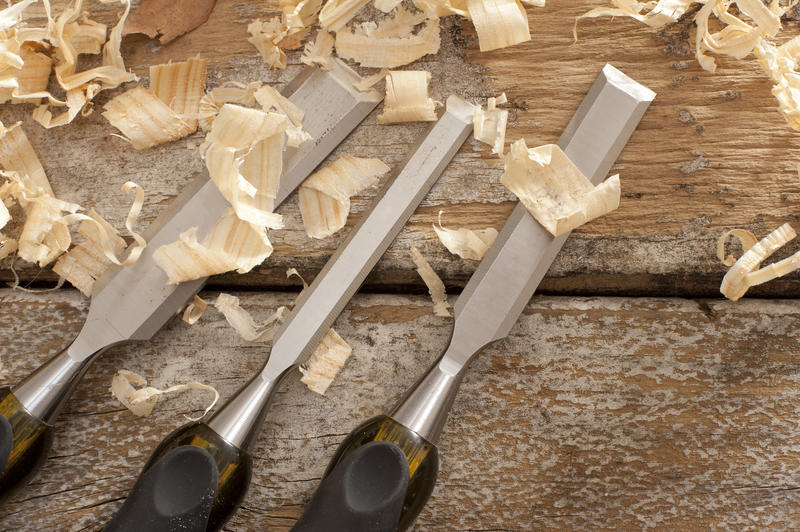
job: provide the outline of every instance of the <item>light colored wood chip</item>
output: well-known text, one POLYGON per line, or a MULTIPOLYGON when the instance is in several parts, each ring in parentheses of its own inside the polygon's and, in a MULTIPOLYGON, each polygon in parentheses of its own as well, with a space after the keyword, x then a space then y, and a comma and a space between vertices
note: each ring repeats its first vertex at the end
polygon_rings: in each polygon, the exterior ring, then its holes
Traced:
POLYGON ((176 112, 149 90, 142 87, 136 87, 112 99, 105 105, 103 115, 111 124, 122 132, 135 149, 145 149, 179 139, 193 132, 195 128, 180 118, 176 112))
POLYGON ((386 93, 383 112, 377 117, 380 124, 421 121, 433 121, 437 119, 434 101, 428 97, 428 87, 431 77, 430 71, 389 71, 386 75, 386 93))
POLYGON ((620 200, 620 186, 618 174, 610 177, 595 187, 577 168, 557 145, 550 144, 528 149, 524 140, 520 139, 512 144, 510 151, 505 158, 505 170, 501 178, 501 183, 514 193, 543 227, 555 236, 559 236, 593 219, 603 215, 617 208, 620 200))
POLYGON ((299 368, 302 374, 301 381, 312 391, 321 395, 325 393, 352 353, 352 347, 333 329, 329 329, 323 339, 307 361, 299 368))
POLYGON ((410 253, 413 261, 417 268, 418 273, 428 288, 433 304, 433 311, 434 315, 442 317, 450 317, 451 314, 449 310, 450 306, 448 302, 444 284, 425 258, 416 247, 412 247, 410 253))
POLYGON ((313 174, 304 181, 299 190, 299 205, 306 233, 311 237, 321 239, 329 236, 344 227, 350 208, 350 197, 358 194, 367 188, 377 185, 379 178, 391 169, 379 159, 359 158, 345 155, 313 174))

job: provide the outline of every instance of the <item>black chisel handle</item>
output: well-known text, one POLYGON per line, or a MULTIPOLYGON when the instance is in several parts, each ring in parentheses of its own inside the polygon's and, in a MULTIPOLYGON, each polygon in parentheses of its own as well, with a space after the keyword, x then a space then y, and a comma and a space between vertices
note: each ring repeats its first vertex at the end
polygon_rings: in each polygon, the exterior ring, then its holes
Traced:
POLYGON ((0 476, 0 504, 4 503, 28 482, 45 461, 52 444, 54 427, 31 415, 13 394, 10 387, 2 387, 0 391, 0 462, 2 469, 0 476))
POLYGON ((167 452, 140 476, 123 506, 106 528, 104 532, 138 532, 144 530, 149 532, 200 531, 206 530, 208 523, 218 483, 218 470, 215 460, 206 449, 189 445, 174 448, 167 452))
POLYGON ((409 467, 404 453, 395 443, 384 441, 374 441, 361 446, 336 465, 328 476, 324 478, 302 516, 292 529, 292 532, 392 532, 397 531, 409 480, 409 467))
POLYGON ((106 530, 116 532, 142 530, 177 530, 189 532, 216 531, 220 529, 242 502, 250 482, 252 471, 252 459, 250 454, 226 441, 204 423, 192 423, 179 428, 162 441, 150 457, 130 495, 106 530), (160 505, 157 518, 152 528, 142 526, 142 519, 154 517, 149 513, 155 505, 160 505), (201 469, 193 472, 187 470, 193 463, 201 469), (214 487, 209 497, 205 490, 209 486, 214 487), (215 471, 214 479, 209 478, 211 468, 215 471), (203 453, 198 453, 186 447, 201 449, 203 453), (208 455, 208 465, 204 461, 204 455, 208 455))
POLYGON ((327 469, 325 477, 331 475, 339 463, 362 447, 374 441, 384 441, 394 443, 405 455, 409 469, 409 480, 397 530, 402 531, 406 530, 418 515, 427 501, 434 487, 438 472, 438 448, 416 433, 388 416, 383 415, 367 421, 350 433, 338 448, 327 469))

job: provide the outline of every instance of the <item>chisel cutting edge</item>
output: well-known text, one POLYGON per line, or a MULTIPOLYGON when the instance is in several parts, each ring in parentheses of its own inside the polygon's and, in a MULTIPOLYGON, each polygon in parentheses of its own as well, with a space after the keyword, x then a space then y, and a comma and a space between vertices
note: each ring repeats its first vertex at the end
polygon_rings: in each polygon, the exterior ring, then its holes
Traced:
MULTIPOLYGON (((276 390, 285 376, 313 352, 338 315, 396 236, 471 132, 474 106, 456 96, 449 96, 446 111, 422 139, 394 179, 389 180, 369 210, 352 230, 308 288, 303 291, 292 311, 277 331, 266 366, 205 422, 189 424, 170 434, 154 451, 124 505, 107 528, 105 532, 131 532, 141 530, 181 530, 198 531, 219 529, 240 504, 249 486, 252 464, 250 453, 276 390)), ((335 521, 330 523, 331 530, 338 529, 335 521)))
MULTIPOLYGON (((337 450, 322 482, 341 477, 330 473, 369 442, 382 441, 395 443, 407 457, 410 476, 398 528, 403 531, 411 524, 425 504, 433 489, 438 470, 438 452, 436 446, 468 364, 486 346, 508 334, 567 238, 567 234, 555 238, 529 214, 523 205, 519 203, 459 297, 455 306, 455 323, 450 342, 443 355, 389 414, 368 421, 353 431, 337 450)), ((581 171, 596 185, 605 177, 655 96, 654 92, 631 79, 610 65, 606 64, 557 143, 581 171)), ((331 520, 324 513, 325 497, 316 496, 294 530, 298 532, 322 530, 315 525, 331 520)), ((345 483, 334 489, 325 486, 325 491, 334 492, 356 488, 345 483)), ((353 527, 350 532, 365 532, 372 529, 353 527)))
MULTIPOLYGON (((131 340, 145 340, 150 338, 205 284, 206 278, 175 285, 166 285, 167 275, 154 263, 153 252, 161 246, 177 240, 181 232, 196 226, 202 239, 229 205, 205 172, 184 189, 143 235, 148 244, 138 261, 129 267, 113 267, 95 284, 87 319, 77 338, 63 351, 44 364, 12 389, 0 389, 0 502, 4 502, 15 490, 25 483, 45 459, 51 443, 54 419, 94 358, 112 345, 131 340)), ((304 69, 283 93, 306 114, 302 126, 313 138, 296 150, 287 151, 284 158, 284 169, 275 203, 279 205, 381 101, 382 97, 377 91, 358 92, 353 85, 361 78, 343 63, 335 61, 332 70, 327 72, 312 68, 304 69)))

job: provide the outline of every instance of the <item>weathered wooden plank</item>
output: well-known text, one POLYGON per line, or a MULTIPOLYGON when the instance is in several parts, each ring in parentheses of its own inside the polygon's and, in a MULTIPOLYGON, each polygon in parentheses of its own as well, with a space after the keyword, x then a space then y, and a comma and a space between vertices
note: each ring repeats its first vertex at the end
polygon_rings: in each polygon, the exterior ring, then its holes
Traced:
MULTIPOLYGON (((800 371, 796 357, 800 312, 794 301, 744 301, 737 303, 680 299, 535 297, 507 339, 483 352, 468 373, 441 442, 442 464, 438 486, 416 530, 642 529, 797 529, 800 523, 797 403, 800 371)), ((112 349, 91 369, 60 420, 53 455, 31 487, 0 510, 1 529, 97 529, 114 512, 155 444, 184 421, 181 414, 201 405, 205 397, 186 395, 164 400, 149 419, 136 419, 112 400, 107 391, 113 372, 121 366, 144 374, 159 386, 192 379, 213 383, 226 398, 264 361, 266 347, 249 345, 237 338, 213 310, 195 328, 174 322, 149 342, 112 349)), ((227 530, 287 530, 311 495, 336 445, 357 423, 390 407, 446 346, 450 320, 431 316, 429 300, 422 297, 357 295, 335 325, 354 348, 354 355, 325 398, 309 393, 295 377, 280 392, 255 451, 254 483, 242 510, 230 523, 227 530)), ((0 291, 0 319, 6 333, 0 356, 8 382, 14 382, 61 347, 78 329, 87 305, 71 291, 34 295, 0 291)), ((262 318, 290 295, 241 293, 242 304, 262 318)))
MULTIPOLYGON (((580 22, 578 43, 572 41, 573 17, 606 0, 566 1, 544 8, 528 8, 533 41, 497 52, 479 53, 470 24, 450 17, 443 22, 443 51, 412 66, 433 72, 432 91, 440 101, 453 91, 476 101, 505 90, 511 98, 512 117, 507 139, 523 136, 533 145, 555 141, 602 65, 611 62, 659 94, 616 166, 622 177, 624 195, 620 209, 575 231, 541 287, 548 292, 707 296, 716 294, 724 269, 713 259, 713 241, 726 227, 746 226, 761 236, 784 221, 797 221, 796 207, 800 189, 794 162, 800 158, 800 137, 784 125, 769 89, 754 60, 720 60, 717 74, 702 71, 688 54, 685 37, 654 37, 649 29, 633 21, 603 19, 580 22)), ((27 118, 30 106, 3 106, 0 119, 7 123, 20 119, 40 154, 57 194, 66 199, 94 207, 120 227, 127 202, 118 187, 129 178, 141 183, 149 193, 143 219, 151 220, 203 166, 184 141, 140 152, 129 149, 97 112, 65 128, 45 131, 27 118)), ((476 263, 451 257, 435 238, 431 226, 440 208, 446 211, 445 222, 453 226, 500 227, 513 206, 513 198, 498 182, 502 170, 500 160, 490 155, 487 146, 469 140, 367 281, 376 290, 399 284, 420 286, 406 252, 412 244, 420 247, 453 288, 464 284, 476 263)), ((287 71, 269 72, 245 37, 247 22, 274 13, 273 4, 241 0, 220 0, 208 23, 165 47, 138 37, 126 37, 123 49, 127 62, 146 84, 147 65, 199 55, 210 59, 209 87, 229 80, 286 83, 299 69, 297 53, 291 53, 287 71)), ((314 275, 344 235, 319 242, 308 239, 303 232, 294 195, 280 210, 287 218, 287 230, 271 232, 277 252, 261 267, 246 276, 226 275, 213 280, 221 286, 285 287, 284 270, 291 265, 314 275)), ((378 126, 375 112, 336 152, 379 157, 396 165, 426 126, 419 124, 378 126)), ((788 281, 767 284, 754 295, 800 296, 800 284, 796 275, 788 281)), ((52 281, 51 272, 16 264, 24 280, 52 281)), ((372 197, 372 191, 355 201, 348 227, 353 225, 372 197)), ((98 95, 97 110, 124 88, 98 95)), ((113 6, 96 7, 106 20, 113 20, 113 6)), ((7 280, 13 276, 3 267, 0 278, 7 280)), ((196 145, 202 138, 198 133, 190 138, 196 145)))

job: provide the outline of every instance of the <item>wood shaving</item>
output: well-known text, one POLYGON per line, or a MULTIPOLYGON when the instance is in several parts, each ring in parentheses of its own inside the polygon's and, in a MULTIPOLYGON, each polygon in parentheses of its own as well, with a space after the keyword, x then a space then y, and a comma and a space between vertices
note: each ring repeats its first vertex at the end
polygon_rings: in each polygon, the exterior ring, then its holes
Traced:
POLYGON ((322 9, 319 14, 319 23, 325 30, 332 31, 337 31, 343 28, 355 15, 362 7, 369 3, 369 0, 328 0, 322 9))
POLYGON ((528 23, 527 13, 518 0, 467 0, 467 9, 478 36, 480 51, 489 51, 514 45, 531 39, 528 23))
POLYGON ((498 231, 494 228, 490 228, 475 230, 464 228, 460 228, 456 230, 443 227, 441 219, 443 211, 439 211, 439 226, 433 223, 433 228, 442 244, 452 253, 465 259, 476 260, 481 260, 484 256, 498 235, 498 231))
POLYGON ((125 259, 119 258, 126 249, 126 244, 114 227, 93 210, 88 212, 88 219, 84 219, 77 231, 86 238, 85 242, 73 248, 61 256, 53 267, 53 271, 68 281, 86 296, 90 296, 95 280, 99 278, 111 264, 122 266, 128 266, 136 262, 146 246, 144 238, 132 229, 140 213, 144 200, 144 193, 140 186, 132 182, 126 182, 122 190, 127 193, 134 192, 135 198, 125 222, 126 228, 134 239, 135 243, 131 246, 125 259))
POLYGON ((208 303, 197 295, 194 295, 193 300, 187 305, 182 314, 182 320, 189 325, 195 324, 203 315, 207 309, 208 303))
POLYGON ((324 395, 328 388, 352 353, 352 348, 332 327, 327 332, 318 346, 308 359, 306 363, 300 366, 300 370, 303 375, 300 380, 313 392, 324 395))
POLYGON ((159 42, 163 45, 196 28, 207 21, 213 9, 216 0, 141 0, 141 4, 134 11, 124 29, 124 35, 139 33, 144 34, 151 38, 159 37, 159 42))
POLYGON ((146 417, 150 415, 158 400, 158 396, 165 394, 188 390, 198 390, 209 391, 214 394, 214 398, 210 405, 206 408, 201 416, 195 418, 186 416, 190 421, 199 421, 212 409, 219 399, 219 393, 211 386, 196 382, 172 386, 163 390, 148 386, 146 380, 143 376, 127 370, 119 370, 113 378, 109 392, 129 410, 138 417, 146 417))
POLYGON ((19 122, 7 128, 0 125, 0 164, 6 172, 4 176, 8 181, 3 186, 0 201, 9 202, 13 199, 23 208, 26 218, 18 238, 14 239, 4 236, 3 252, 4 256, 16 250, 20 258, 44 267, 68 249, 71 240, 65 215, 75 213, 79 209, 78 205, 56 199, 44 169, 19 122))
POLYGON ((235 82, 228 82, 222 86, 214 89, 201 98, 199 114, 199 122, 200 128, 204 131, 209 131, 213 124, 214 120, 223 106, 227 103, 237 104, 249 107, 255 105, 256 101, 253 94, 263 85, 259 82, 252 82, 246 85, 235 82))
MULTIPOLYGON (((255 92, 254 96, 256 100, 262 107, 264 111, 273 111, 284 115, 291 121, 291 125, 286 127, 286 144, 291 147, 297 147, 312 139, 310 135, 302 129, 302 125, 304 116, 304 112, 272 87, 264 84, 260 89, 255 92)), ((277 180, 275 184, 277 187, 277 180)))
POLYGON ((215 308, 225 316, 226 320, 236 331, 243 339, 252 342, 268 342, 272 340, 276 331, 288 308, 282 306, 270 315, 264 323, 258 325, 250 314, 245 310, 240 307, 239 299, 229 294, 221 293, 214 304, 215 308))
POLYGON ((480 106, 476 106, 475 112, 473 117, 474 131, 474 138, 479 141, 483 142, 492 146, 492 152, 503 157, 504 152, 505 138, 509 112, 507 110, 497 109, 497 105, 501 105, 507 103, 506 93, 502 93, 500 97, 492 97, 488 98, 486 111, 480 106))
POLYGON ((740 299, 751 286, 762 284, 776 278, 787 274, 800 268, 800 252, 780 261, 757 270, 763 261, 788 242, 796 237, 796 233, 788 223, 782 225, 764 238, 747 249, 728 271, 722 280, 720 291, 724 296, 733 301, 740 299))
POLYGON ((240 219, 265 227, 282 228, 282 217, 272 212, 282 170, 282 154, 286 141, 286 132, 291 122, 286 115, 226 104, 217 116, 204 144, 203 155, 210 177, 222 194, 230 203, 240 219))
POLYGON ((160 247, 153 254, 153 258, 156 263, 168 276, 167 284, 175 284, 235 270, 240 273, 246 273, 269 256, 273 250, 265 228, 239 219, 232 209, 228 209, 219 220, 203 243, 198 242, 196 227, 192 227, 180 235, 179 240, 160 247))
POLYGON ((442 317, 450 317, 451 314, 449 310, 450 306, 448 302, 444 284, 429 264, 416 247, 412 247, 410 253, 413 261, 417 268, 418 273, 428 288, 433 304, 433 311, 434 315, 442 317))
MULTIPOLYGON (((415 35, 410 34, 415 24, 408 25, 418 19, 414 18, 407 24, 399 25, 395 19, 386 19, 379 25, 371 29, 363 25, 357 28, 355 32, 337 31, 335 43, 337 54, 341 57, 358 62, 362 67, 387 68, 394 68, 408 64, 428 54, 437 54, 441 45, 439 22, 437 18, 427 19, 423 27, 415 35)), ((402 16, 399 10, 396 18, 402 16)))
POLYGON ((310 41, 306 44, 302 55, 300 59, 302 63, 311 66, 317 65, 324 70, 329 70, 332 68, 331 63, 333 48, 335 40, 332 34, 324 30, 319 30, 314 41, 310 41))
POLYGON ((509 154, 505 158, 505 170, 501 178, 501 183, 514 193, 542 226, 555 236, 566 233, 583 224, 618 208, 620 199, 620 185, 618 175, 614 175, 595 187, 577 168, 557 145, 550 144, 528 149, 523 138, 512 144, 509 154))
POLYGON ((299 206, 306 232, 309 237, 321 239, 329 236, 344 227, 350 208, 350 198, 368 188, 377 185, 379 178, 391 169, 379 159, 361 158, 345 155, 313 174, 304 181, 299 190, 299 206))
POLYGON ((129 140, 134 148, 140 150, 176 140, 193 132, 196 128, 185 121, 163 101, 150 91, 142 87, 136 87, 110 100, 104 107, 103 116, 129 140))
POLYGON ((717 256, 721 262, 727 266, 731 266, 736 262, 737 258, 732 255, 725 255, 725 244, 729 237, 732 236, 738 239, 741 245, 743 254, 744 253, 759 241, 752 232, 742 229, 734 229, 726 232, 718 239, 717 246, 717 256))
MULTIPOLYGON (((94 36, 99 25, 90 23, 78 24, 78 19, 83 15, 82 2, 77 0, 73 6, 64 10, 54 22, 50 20, 47 37, 57 51, 54 69, 58 83, 66 93, 67 111, 54 118, 47 103, 34 109, 33 118, 44 127, 49 128, 68 124, 81 112, 91 112, 91 108, 87 106, 100 91, 117 87, 122 83, 135 80, 136 76, 126 70, 120 50, 122 35, 122 30, 130 10, 130 0, 121 0, 124 10, 119 20, 109 33, 108 39, 103 46, 101 65, 85 71, 77 71, 78 55, 87 49, 85 35, 94 36)), ((45 3, 47 12, 50 12, 49 3, 45 3)))
POLYGON ((207 65, 207 59, 193 58, 184 62, 155 65, 150 67, 150 91, 163 102, 167 104, 173 111, 191 127, 193 132, 197 127, 201 100, 204 95, 207 65))
POLYGON ((434 101, 428 97, 428 87, 431 77, 430 71, 389 71, 386 75, 386 93, 383 112, 378 116, 378 122, 382 124, 419 121, 433 121, 437 119, 434 101))
POLYGON ((257 20, 250 24, 247 29, 251 37, 247 40, 256 47, 264 60, 271 68, 280 69, 285 69, 287 65, 287 58, 284 50, 301 48, 303 39, 310 34, 310 27, 314 22, 322 4, 321 0, 281 0, 280 4, 283 12, 281 17, 274 17, 265 21, 257 20))
POLYGON ((279 17, 275 17, 266 21, 257 20, 248 25, 247 31, 250 35, 248 41, 256 47, 265 63, 274 69, 285 69, 287 65, 287 58, 285 53, 280 46, 280 42, 287 36, 286 28, 283 26, 279 17))

